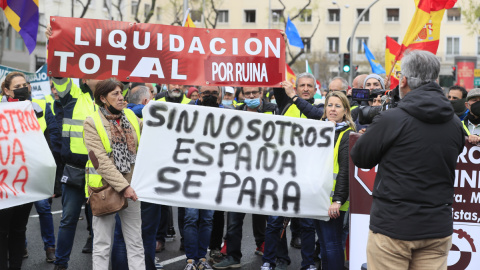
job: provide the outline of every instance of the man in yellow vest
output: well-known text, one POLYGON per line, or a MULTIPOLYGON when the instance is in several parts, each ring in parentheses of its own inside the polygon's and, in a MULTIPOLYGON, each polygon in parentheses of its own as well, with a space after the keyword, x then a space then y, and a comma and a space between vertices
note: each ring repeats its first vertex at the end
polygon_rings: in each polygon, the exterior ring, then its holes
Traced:
MULTIPOLYGON (((243 221, 246 213, 228 212, 227 217, 227 223, 226 244, 227 256, 221 261, 213 265, 213 268, 218 269, 240 268, 241 264, 240 261, 242 257, 241 246, 243 221)), ((236 110, 262 113, 269 114, 278 114, 277 105, 264 100, 261 87, 244 87, 240 90, 245 98, 245 102, 237 107, 236 110)), ((252 224, 255 241, 257 247, 255 253, 256 255, 264 255, 265 238, 266 216, 253 214, 252 217, 252 224)))
MULTIPOLYGON (((64 113, 62 132, 62 158, 66 163, 61 181, 62 183, 62 207, 63 211, 58 233, 56 254, 55 269, 67 269, 75 235, 76 227, 82 207, 85 202, 85 195, 84 191, 85 181, 85 165, 88 159, 87 150, 83 141, 83 123, 87 116, 93 113, 97 109, 93 99, 93 92, 99 80, 87 79, 83 79, 80 88, 74 83, 71 78, 53 78, 52 81, 56 90, 57 90, 64 113)), ((84 249, 88 252, 85 248, 91 248, 92 238, 90 236, 84 249)))
POLYGON ((323 114, 323 104, 314 105, 314 96, 316 92, 315 86, 316 79, 311 73, 302 73, 297 76, 296 85, 295 89, 289 87, 285 87, 285 84, 292 84, 288 82, 283 82, 285 89, 281 88, 274 88, 274 94, 280 114, 291 117, 296 117, 312 119, 320 119, 323 114), (287 93, 286 89, 291 89, 287 93))
POLYGON ((155 100, 162 101, 173 102, 175 103, 186 104, 190 103, 191 100, 186 97, 182 90, 184 86, 177 84, 168 84, 167 87, 167 92, 162 92, 158 93, 155 97, 155 100))
MULTIPOLYGON (((314 105, 314 100, 316 81, 315 77, 309 73, 302 73, 297 76, 295 89, 289 81, 282 82, 282 88, 274 88, 274 94, 280 110, 284 116, 314 119, 320 119, 323 114, 324 103, 314 105)), ((267 220, 267 232, 263 259, 264 265, 261 269, 268 269, 274 265, 279 269, 285 269, 286 265, 290 263, 290 259, 288 255, 288 249, 286 237, 279 239, 281 230, 283 229, 284 217, 278 216, 269 216, 267 220)), ((315 239, 315 229, 313 220, 309 219, 292 220, 291 230, 292 228, 292 240, 290 244, 295 247, 302 249, 302 256, 304 261, 302 263, 302 269, 307 269, 311 264, 304 265, 306 256, 313 261, 314 246, 305 244, 299 239, 315 239)))

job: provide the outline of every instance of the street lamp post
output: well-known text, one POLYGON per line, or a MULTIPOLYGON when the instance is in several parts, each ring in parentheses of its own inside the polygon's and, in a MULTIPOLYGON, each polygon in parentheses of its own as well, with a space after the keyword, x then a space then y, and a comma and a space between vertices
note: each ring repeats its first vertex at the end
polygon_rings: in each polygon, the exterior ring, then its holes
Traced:
MULTIPOLYGON (((363 11, 358 17, 355 24, 350 37, 349 49, 350 53, 350 67, 354 66, 353 65, 354 52, 353 47, 354 38, 356 30, 358 26, 358 25, 365 14, 371 7, 379 1, 380 0, 374 0, 368 7, 363 10, 363 11)), ((349 84, 351 85, 353 81, 353 72, 350 72, 349 77, 349 84)))
MULTIPOLYGON (((342 17, 341 12, 341 8, 337 1, 332 1, 332 4, 337 6, 339 10, 339 27, 338 46, 338 52, 339 58, 341 54, 340 50, 341 40, 341 19, 342 17)), ((339 77, 342 71, 341 63, 340 62, 338 73, 338 75, 339 77)), ((345 8, 349 8, 349 5, 345 5, 345 8)))

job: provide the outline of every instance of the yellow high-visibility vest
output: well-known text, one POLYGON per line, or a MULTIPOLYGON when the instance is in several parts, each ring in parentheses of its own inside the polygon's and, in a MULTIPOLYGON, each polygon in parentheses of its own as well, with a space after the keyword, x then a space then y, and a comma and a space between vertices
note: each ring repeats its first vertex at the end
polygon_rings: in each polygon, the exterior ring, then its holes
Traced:
POLYGON ((47 126, 45 118, 46 110, 46 102, 45 100, 37 99, 32 99, 32 102, 34 102, 40 106, 43 111, 43 113, 42 117, 38 118, 37 119, 40 125, 42 132, 46 132, 45 131, 47 127, 47 126))
MULTIPOLYGON (((85 191, 86 197, 89 197, 88 190, 88 186, 97 188, 103 186, 102 181, 102 175, 98 174, 93 165, 90 159, 86 162, 85 187, 85 191)), ((100 116, 101 111, 98 111, 89 116, 93 118, 95 125, 95 127, 101 139, 102 144, 104 147, 108 156, 112 153, 110 141, 107 133, 100 116)), ((134 112, 129 109, 124 109, 123 111, 128 120, 133 127, 136 133, 138 142, 137 143, 137 150, 140 139, 140 127, 136 116, 134 112)))
MULTIPOLYGON (((340 143, 343 136, 346 131, 351 130, 353 129, 351 128, 350 127, 340 133, 338 137, 336 144, 335 142, 334 153, 334 163, 333 180, 334 182, 330 198, 331 204, 332 202, 332 197, 334 193, 336 184, 336 180, 339 170, 338 156, 340 143)), ((340 207, 340 211, 347 211, 349 207, 349 202, 348 200, 340 207)))

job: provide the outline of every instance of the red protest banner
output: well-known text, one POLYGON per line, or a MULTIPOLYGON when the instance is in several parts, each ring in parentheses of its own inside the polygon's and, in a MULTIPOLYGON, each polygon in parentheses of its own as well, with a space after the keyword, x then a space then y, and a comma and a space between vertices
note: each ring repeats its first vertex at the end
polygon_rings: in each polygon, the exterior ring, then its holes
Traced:
POLYGON ((239 86, 243 85, 262 86, 278 86, 285 77, 285 42, 279 30, 245 30, 189 28, 165 25, 75 18, 51 17, 50 21, 53 33, 49 40, 48 61, 48 76, 99 79, 115 77, 121 81, 169 83, 200 85, 239 86))

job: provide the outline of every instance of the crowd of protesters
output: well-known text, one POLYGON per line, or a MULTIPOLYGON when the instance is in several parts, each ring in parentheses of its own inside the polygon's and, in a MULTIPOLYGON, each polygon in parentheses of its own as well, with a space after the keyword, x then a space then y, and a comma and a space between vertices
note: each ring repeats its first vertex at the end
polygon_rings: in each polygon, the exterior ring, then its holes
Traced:
MULTIPOLYGON (((142 109, 149 101, 173 102, 190 106, 195 105, 326 121, 331 121, 335 127, 334 152, 335 152, 333 186, 328 214, 331 220, 294 219, 278 216, 253 215, 252 226, 256 247, 255 254, 262 256, 263 264, 260 270, 285 269, 291 264, 286 235, 281 233, 285 224, 291 223, 292 237, 289 245, 301 249, 302 264, 289 267, 312 270, 317 269, 316 262, 321 260, 320 269, 345 269, 345 246, 348 234, 349 186, 349 132, 368 133, 369 125, 360 123, 364 107, 384 106, 395 99, 395 92, 387 94, 388 86, 382 77, 375 74, 357 76, 353 82, 353 88, 369 89, 369 100, 357 100, 352 97, 352 87, 341 77, 332 78, 322 99, 313 98, 317 93, 315 77, 309 73, 298 74, 295 83, 284 81, 281 88, 196 86, 169 84, 122 83, 114 79, 100 80, 84 79, 78 87, 70 78, 51 78, 52 95, 45 100, 32 100, 30 88, 25 76, 21 73, 9 73, 2 85, 2 102, 31 100, 40 122, 46 122, 44 132, 58 166, 54 197, 62 197, 62 216, 56 242, 50 209, 51 199, 34 203, 41 218, 41 228, 47 261, 54 264, 54 269, 67 269, 82 205, 85 209, 90 235, 82 252, 92 253, 93 269, 136 269, 163 269, 154 255, 165 248, 165 237, 174 235, 172 208, 139 201, 130 183, 135 164, 136 153, 142 130, 142 109), (128 205, 110 215, 96 215, 86 198, 98 189, 108 187, 128 200, 128 205), (85 171, 89 175, 85 189, 85 171), (69 180, 60 182, 66 176, 69 180)), ((186 254, 185 270, 224 269, 241 268, 241 247, 244 213, 238 213, 178 207, 178 221, 181 239, 181 248, 186 254)), ((32 203, 0 210, 0 269, 20 269, 27 249, 25 235, 29 213, 32 207, 32 203)), ((480 130, 480 89, 466 90, 456 85, 450 89, 442 102, 451 103, 451 109, 463 122, 463 133, 471 143, 478 143, 480 130)), ((438 90, 438 84, 430 78, 427 83, 438 90)))

